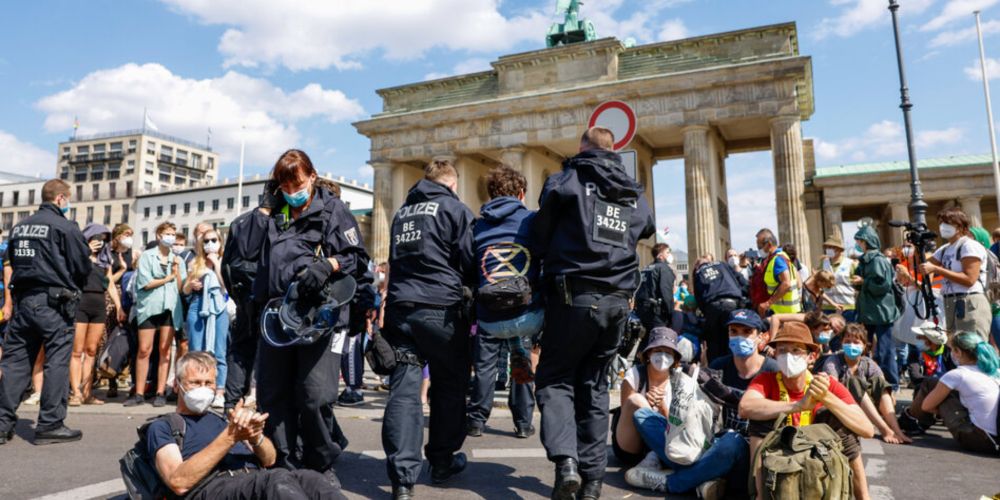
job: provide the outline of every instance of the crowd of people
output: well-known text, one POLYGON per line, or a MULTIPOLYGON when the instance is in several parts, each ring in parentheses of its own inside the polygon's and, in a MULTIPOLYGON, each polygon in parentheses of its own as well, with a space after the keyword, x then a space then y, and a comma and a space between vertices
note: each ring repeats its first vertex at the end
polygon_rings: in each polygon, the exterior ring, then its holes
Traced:
POLYGON ((136 248, 131 227, 89 224, 82 230, 65 218, 73 190, 61 179, 45 183, 40 211, 14 227, 4 253, 4 339, 0 361, 0 445, 12 440, 16 409, 22 402, 41 405, 33 442, 40 444, 78 440, 83 433, 65 426, 66 406, 105 404, 94 392, 107 383, 107 398, 118 398, 118 384, 129 383, 124 406, 176 404, 176 412, 148 423, 134 453, 150 462, 164 488, 191 498, 341 498, 334 462, 350 442, 337 423, 334 406, 364 403, 361 380, 366 359, 388 390, 381 439, 394 499, 410 499, 425 457, 436 485, 465 470, 464 440, 482 436, 499 382, 510 376, 509 405, 517 439, 533 436, 535 407, 541 412, 541 441, 554 468, 552 498, 599 499, 606 468, 608 436, 630 486, 670 493, 696 492, 701 498, 747 497, 776 487, 775 449, 796 438, 835 456, 823 487, 837 481, 856 498, 869 498, 859 439, 878 435, 888 444, 908 444, 941 420, 963 450, 1000 454, 997 424, 1000 381, 997 246, 956 207, 937 214, 942 244, 935 250, 907 244, 884 250, 875 227, 861 226, 848 246, 836 235, 823 242, 824 255, 815 267, 799 260, 795 246, 763 228, 756 235, 756 251, 698 256, 688 276, 677 276, 670 247, 662 242, 645 249, 639 243, 656 233, 643 187, 625 173, 609 130, 594 126, 581 137, 580 152, 546 181, 535 212, 526 207, 527 179, 513 167, 495 166, 486 178, 488 199, 477 217, 458 197, 459 173, 449 160, 432 160, 393 218, 388 230, 389 260, 375 265, 336 185, 321 180, 305 152, 290 149, 277 160, 257 208, 232 220, 227 232, 204 223, 188 238, 167 221, 159 225, 147 249, 136 248), (618 373, 621 379, 620 403, 610 412, 609 388, 618 373), (910 405, 902 409, 896 397, 907 385, 916 392, 910 405), (424 447, 424 409, 429 409, 429 439, 424 447), (639 252, 648 252, 653 263, 641 269, 639 252))

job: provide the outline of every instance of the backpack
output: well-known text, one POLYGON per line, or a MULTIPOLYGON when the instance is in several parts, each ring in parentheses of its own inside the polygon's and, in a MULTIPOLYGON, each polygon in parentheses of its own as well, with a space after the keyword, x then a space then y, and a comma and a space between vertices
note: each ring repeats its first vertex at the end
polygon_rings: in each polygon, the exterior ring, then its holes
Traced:
POLYGON ((115 377, 123 371, 129 360, 129 353, 130 349, 128 332, 123 326, 119 325, 112 330, 97 360, 97 370, 103 376, 109 378, 115 377))
MULTIPOLYGON (((983 282, 984 292, 988 300, 991 304, 1000 302, 1000 261, 994 253, 988 249, 986 249, 987 260, 982 264, 986 269, 981 268, 981 273, 985 270, 986 280, 983 282)), ((962 251, 967 243, 967 241, 956 250, 956 259, 961 261, 961 257, 962 251)))
POLYGON ((767 301, 770 297, 767 288, 764 276, 771 261, 775 257, 775 253, 767 257, 760 265, 756 267, 751 277, 749 290, 750 294, 750 300, 754 309, 755 309, 761 304, 767 301))
POLYGON ((149 456, 147 435, 150 425, 157 420, 163 419, 168 422, 171 432, 179 448, 183 448, 184 437, 186 429, 185 421, 179 413, 170 413, 153 417, 137 428, 138 440, 133 447, 119 461, 123 481, 126 487, 129 498, 133 500, 149 500, 177 497, 166 485, 155 468, 155 457, 149 456))
POLYGON ((802 427, 788 426, 781 427, 785 420, 784 415, 776 421, 776 428, 765 437, 758 448, 751 464, 753 473, 749 476, 749 487, 750 497, 768 500, 814 499, 831 500, 848 500, 852 497, 851 470, 848 461, 842 450, 841 439, 831 427, 825 424, 813 424, 802 427), (762 474, 763 491, 756 491, 756 476, 762 474))
POLYGON ((640 272, 640 284, 634 298, 636 306, 636 310, 646 314, 650 313, 658 315, 664 302, 664 298, 660 296, 658 288, 659 274, 655 265, 649 265, 640 272))
POLYGON ((497 312, 506 311, 521 311, 531 303, 532 293, 531 285, 525 276, 513 276, 515 277, 501 279, 481 285, 477 292, 476 300, 488 310, 497 312))

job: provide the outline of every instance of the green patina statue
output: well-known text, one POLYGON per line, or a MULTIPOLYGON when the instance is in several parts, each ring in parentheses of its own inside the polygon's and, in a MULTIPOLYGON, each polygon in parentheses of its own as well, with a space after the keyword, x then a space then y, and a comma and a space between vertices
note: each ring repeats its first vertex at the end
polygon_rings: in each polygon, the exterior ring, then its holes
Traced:
POLYGON ((579 8, 582 2, 578 0, 557 0, 556 14, 565 14, 564 23, 553 23, 550 27, 546 39, 547 47, 553 47, 575 43, 596 40, 597 36, 594 25, 589 19, 579 19, 579 8))

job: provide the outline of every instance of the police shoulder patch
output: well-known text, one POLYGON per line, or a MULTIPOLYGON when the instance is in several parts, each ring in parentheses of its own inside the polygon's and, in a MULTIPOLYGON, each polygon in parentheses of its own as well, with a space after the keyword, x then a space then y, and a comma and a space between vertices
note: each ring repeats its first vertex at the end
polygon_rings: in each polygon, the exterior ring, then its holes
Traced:
POLYGON ((352 245, 359 245, 359 237, 356 228, 353 227, 343 232, 345 239, 352 245))

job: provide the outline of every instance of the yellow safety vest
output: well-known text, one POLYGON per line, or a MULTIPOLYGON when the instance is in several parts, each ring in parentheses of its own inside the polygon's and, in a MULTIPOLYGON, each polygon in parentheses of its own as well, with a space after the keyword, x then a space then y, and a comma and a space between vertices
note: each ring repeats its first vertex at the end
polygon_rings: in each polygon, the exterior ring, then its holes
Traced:
MULTIPOLYGON (((786 422, 790 426, 795 426, 793 416, 798 414, 799 418, 798 426, 806 426, 811 424, 812 410, 808 409, 796 414, 788 414, 786 422)), ((783 376, 779 371, 776 375, 776 379, 779 387, 779 397, 782 402, 790 402, 790 400, 787 389, 783 382, 783 376)), ((806 390, 814 377, 807 370, 806 375, 806 390)))
POLYGON ((797 276, 797 272, 791 259, 783 251, 779 251, 770 261, 765 271, 764 279, 768 295, 773 295, 781 283, 774 276, 774 266, 776 261, 780 258, 784 258, 788 265, 790 276, 790 289, 778 300, 771 305, 770 310, 776 314, 795 313, 801 312, 801 302, 797 276))

